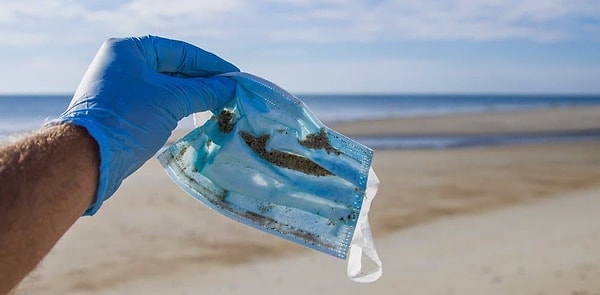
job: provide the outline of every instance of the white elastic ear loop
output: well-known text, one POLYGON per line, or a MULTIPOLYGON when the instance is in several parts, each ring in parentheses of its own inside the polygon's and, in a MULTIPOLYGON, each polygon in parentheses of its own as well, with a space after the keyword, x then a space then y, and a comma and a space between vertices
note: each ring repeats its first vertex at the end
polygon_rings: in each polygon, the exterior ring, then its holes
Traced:
POLYGON ((373 169, 370 168, 365 195, 357 224, 351 244, 348 257, 347 274, 353 281, 364 283, 373 282, 380 278, 382 274, 382 263, 375 248, 367 216, 371 203, 375 197, 380 182, 373 169), (378 266, 374 269, 363 272, 361 259, 363 254, 378 266))

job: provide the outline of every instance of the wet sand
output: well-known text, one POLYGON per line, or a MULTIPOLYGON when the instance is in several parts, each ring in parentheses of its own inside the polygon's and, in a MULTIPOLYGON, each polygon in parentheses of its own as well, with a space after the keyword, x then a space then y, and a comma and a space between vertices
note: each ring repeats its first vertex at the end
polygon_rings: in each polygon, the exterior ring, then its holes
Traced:
POLYGON ((329 126, 347 135, 358 136, 389 135, 428 135, 459 134, 464 135, 477 134, 553 132, 590 130, 600 129, 600 107, 582 107, 580 108, 560 108, 548 110, 525 110, 510 112, 476 113, 472 114, 442 116, 376 120, 345 123, 334 123, 329 126))
MULTIPOLYGON (((236 223, 211 211, 181 191, 162 170, 156 160, 151 160, 127 180, 96 216, 79 220, 22 286, 16 294, 165 294, 211 293, 224 294, 269 294, 277 292, 295 294, 304 291, 359 294, 479 294, 483 293, 538 294, 594 294, 600 292, 597 278, 600 271, 600 236, 600 212, 600 171, 600 142, 581 142, 446 150, 397 150, 376 151, 373 165, 382 183, 369 215, 375 239, 384 263, 384 277, 376 284, 364 285, 350 282, 345 276, 345 263, 236 223)), ((409 134, 517 132, 591 129, 600 128, 600 109, 564 109, 548 111, 390 120, 331 126, 349 135, 380 134, 409 134)))

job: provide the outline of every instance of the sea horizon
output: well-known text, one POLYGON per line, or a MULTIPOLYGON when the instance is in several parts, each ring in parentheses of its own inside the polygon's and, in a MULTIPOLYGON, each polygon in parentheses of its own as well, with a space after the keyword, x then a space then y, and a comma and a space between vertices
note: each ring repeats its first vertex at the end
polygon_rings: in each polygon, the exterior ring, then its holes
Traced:
MULTIPOLYGON (((595 106, 600 106, 600 94, 480 94, 471 93, 467 94, 442 93, 426 94, 361 94, 357 93, 347 94, 323 93, 319 94, 296 94, 320 120, 327 124, 371 120, 482 113, 595 106)), ((41 127, 45 121, 59 116, 67 107, 71 99, 71 94, 1 94, 0 99, 0 141, 6 141, 11 135, 31 131, 41 127)), ((572 140, 590 140, 599 136, 597 130, 584 130, 587 132, 570 134, 565 133, 549 135, 545 138, 520 136, 505 136, 501 138, 484 137, 475 139, 458 136, 433 137, 429 135, 421 137, 401 137, 396 134, 388 136, 371 137, 362 139, 369 147, 386 149, 393 148, 460 148, 470 146, 485 146, 489 145, 572 140)), ((192 119, 188 117, 181 120, 178 129, 190 129, 194 127, 192 119)))

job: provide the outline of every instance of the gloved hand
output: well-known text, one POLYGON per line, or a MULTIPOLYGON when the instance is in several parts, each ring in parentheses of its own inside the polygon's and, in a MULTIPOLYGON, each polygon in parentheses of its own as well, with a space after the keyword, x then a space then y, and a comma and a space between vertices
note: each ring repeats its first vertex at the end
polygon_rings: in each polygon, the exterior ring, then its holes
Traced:
POLYGON ((154 36, 148 36, 139 38, 109 39, 103 44, 81 81, 68 108, 60 117, 48 124, 70 123, 84 127, 98 143, 100 152, 100 176, 96 199, 84 214, 92 215, 100 208, 101 204, 113 194, 124 179, 136 170, 163 146, 180 119, 192 113, 216 108, 232 98, 235 88, 234 82, 227 78, 211 76, 240 69, 213 54, 181 41, 170 40, 154 36))

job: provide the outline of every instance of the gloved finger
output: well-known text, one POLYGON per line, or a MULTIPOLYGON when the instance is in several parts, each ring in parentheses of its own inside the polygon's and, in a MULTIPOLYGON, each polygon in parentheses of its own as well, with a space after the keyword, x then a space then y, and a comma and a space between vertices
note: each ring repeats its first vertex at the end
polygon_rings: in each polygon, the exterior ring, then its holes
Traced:
MULTIPOLYGON (((208 78, 186 78, 168 77, 167 87, 175 97, 183 99, 176 110, 171 110, 178 120, 179 120, 193 113, 214 109, 221 106, 233 98, 235 93, 236 83, 232 80, 226 77, 213 76, 208 78)), ((173 105, 174 101, 169 104, 173 105)))
POLYGON ((146 36, 137 38, 143 48, 143 52, 149 65, 155 70, 162 73, 176 73, 196 77, 205 77, 228 72, 239 72, 237 67, 214 54, 182 41, 167 39, 155 36, 146 36))

